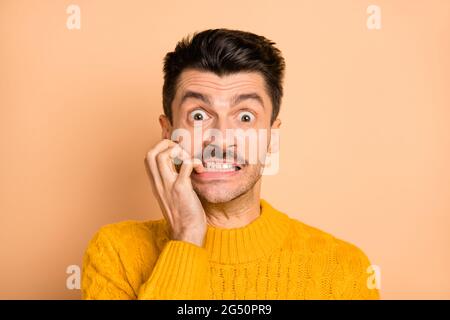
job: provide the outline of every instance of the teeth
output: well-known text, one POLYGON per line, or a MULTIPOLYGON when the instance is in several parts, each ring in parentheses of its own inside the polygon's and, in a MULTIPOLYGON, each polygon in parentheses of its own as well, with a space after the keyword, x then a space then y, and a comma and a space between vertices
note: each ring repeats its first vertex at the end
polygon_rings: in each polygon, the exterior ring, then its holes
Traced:
POLYGON ((227 163, 211 162, 208 162, 204 163, 205 168, 210 171, 233 171, 235 170, 235 166, 233 164, 227 163))

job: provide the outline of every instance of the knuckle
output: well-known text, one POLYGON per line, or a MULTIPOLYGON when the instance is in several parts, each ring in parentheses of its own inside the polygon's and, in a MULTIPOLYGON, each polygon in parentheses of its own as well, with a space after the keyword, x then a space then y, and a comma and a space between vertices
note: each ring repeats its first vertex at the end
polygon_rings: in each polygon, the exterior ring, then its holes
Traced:
POLYGON ((190 159, 186 159, 183 161, 183 165, 186 167, 192 165, 192 160, 190 159))
POLYGON ((179 148, 178 150, 177 146, 173 146, 175 147, 171 147, 169 150, 170 157, 172 157, 172 158, 177 156, 179 152, 179 148))
POLYGON ((164 152, 162 152, 156 155, 156 160, 159 161, 159 162, 164 160, 166 156, 164 152))
POLYGON ((148 150, 146 157, 144 157, 148 160, 154 158, 154 153, 153 149, 149 151, 148 150))
POLYGON ((186 191, 186 189, 185 184, 180 181, 176 181, 178 182, 175 182, 172 188, 172 192, 173 191, 175 195, 179 195, 186 191))

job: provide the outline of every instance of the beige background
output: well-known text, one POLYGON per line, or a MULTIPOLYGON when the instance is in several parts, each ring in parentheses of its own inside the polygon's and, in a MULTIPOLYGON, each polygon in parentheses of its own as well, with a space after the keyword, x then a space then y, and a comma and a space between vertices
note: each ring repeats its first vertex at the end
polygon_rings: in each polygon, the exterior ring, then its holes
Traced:
POLYGON ((104 0, 42 1, 0 0, 0 298, 79 298, 80 291, 66 289, 66 266, 80 263, 87 241, 101 225, 128 219, 153 219, 161 217, 143 168, 143 157, 160 136, 157 116, 161 113, 162 57, 187 33, 214 27, 238 28, 261 34, 276 41, 287 61, 285 96, 282 107, 281 168, 279 175, 265 178, 262 195, 276 207, 292 216, 358 245, 382 271, 382 298, 450 298, 450 164, 450 1, 316 1, 108 1, 104 0), (380 5, 382 12, 382 30, 368 30, 366 9, 371 4, 380 5), (71 3, 81 6, 81 30, 68 30, 66 8, 71 3))

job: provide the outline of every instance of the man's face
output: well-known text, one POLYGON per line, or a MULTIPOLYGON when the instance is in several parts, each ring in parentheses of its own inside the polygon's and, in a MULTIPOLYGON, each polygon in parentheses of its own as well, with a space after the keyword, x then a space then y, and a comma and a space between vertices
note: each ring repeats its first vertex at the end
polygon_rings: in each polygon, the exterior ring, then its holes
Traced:
POLYGON ((191 177, 192 185, 199 198, 210 203, 221 203, 230 201, 251 190, 260 179, 262 166, 270 141, 270 128, 276 128, 281 124, 278 119, 271 125, 272 102, 266 90, 264 78, 258 72, 243 72, 220 77, 214 73, 195 70, 186 70, 181 73, 176 89, 176 93, 172 105, 173 122, 171 126, 166 116, 161 116, 160 120, 165 138, 174 140, 174 132, 179 131, 188 132, 191 139, 181 138, 180 144, 196 158, 202 159, 206 172, 202 173, 192 172, 191 177), (255 162, 255 147, 257 151, 255 162))

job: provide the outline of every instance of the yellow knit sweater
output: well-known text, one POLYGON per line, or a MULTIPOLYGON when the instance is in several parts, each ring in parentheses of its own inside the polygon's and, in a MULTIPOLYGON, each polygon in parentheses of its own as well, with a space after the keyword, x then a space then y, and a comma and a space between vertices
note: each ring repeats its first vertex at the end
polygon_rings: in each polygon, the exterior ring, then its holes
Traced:
POLYGON ((378 289, 368 289, 367 282, 369 274, 365 271, 370 264, 364 253, 354 245, 335 238, 329 234, 290 218, 272 207, 267 201, 261 200, 261 215, 247 226, 235 229, 222 229, 208 226, 204 247, 181 241, 169 240, 168 227, 164 220, 142 222, 128 221, 102 227, 90 242, 83 260, 82 295, 84 299, 379 299, 378 289))

